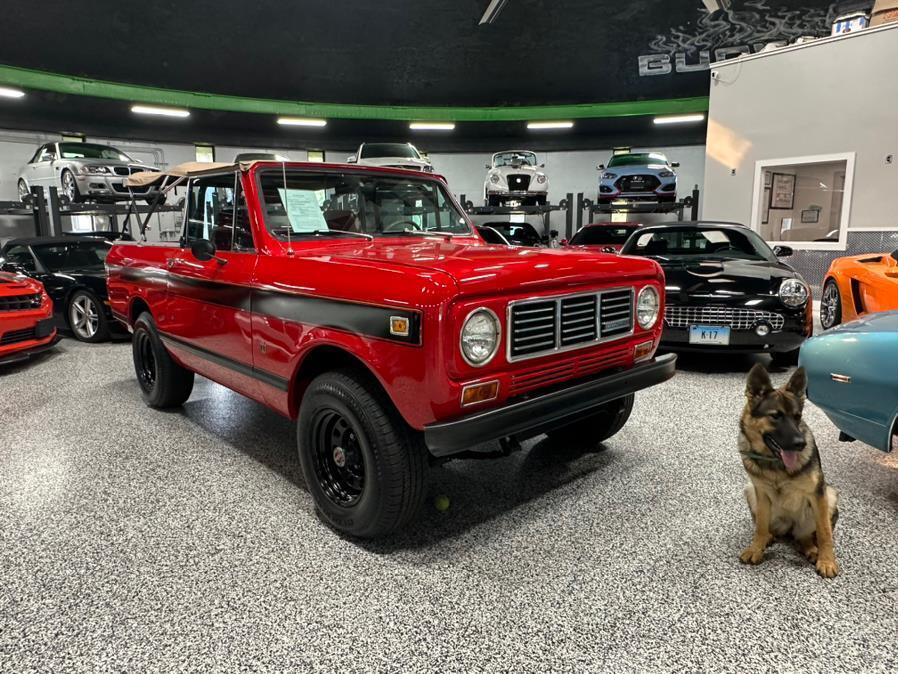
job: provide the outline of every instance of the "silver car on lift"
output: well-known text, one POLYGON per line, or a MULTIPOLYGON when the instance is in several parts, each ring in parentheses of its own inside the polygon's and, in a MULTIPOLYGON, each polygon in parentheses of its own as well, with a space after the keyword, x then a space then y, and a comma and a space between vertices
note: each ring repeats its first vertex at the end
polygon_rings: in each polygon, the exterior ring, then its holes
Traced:
MULTIPOLYGON (((17 183, 19 198, 23 199, 31 195, 31 187, 40 186, 47 188, 54 186, 73 203, 89 200, 110 202, 130 199, 129 189, 124 185, 125 178, 131 174, 148 171, 155 172, 159 169, 136 160, 114 147, 105 145, 79 142, 51 142, 40 146, 31 159, 20 171, 17 183)), ((148 188, 131 188, 135 194, 139 194, 149 202, 153 201, 157 195, 156 187, 148 188)))
POLYGON ((485 165, 488 170, 484 183, 484 199, 487 206, 545 205, 547 201, 548 187, 548 179, 546 173, 541 170, 545 165, 538 163, 537 155, 533 151, 519 150, 496 152, 489 163, 485 165))

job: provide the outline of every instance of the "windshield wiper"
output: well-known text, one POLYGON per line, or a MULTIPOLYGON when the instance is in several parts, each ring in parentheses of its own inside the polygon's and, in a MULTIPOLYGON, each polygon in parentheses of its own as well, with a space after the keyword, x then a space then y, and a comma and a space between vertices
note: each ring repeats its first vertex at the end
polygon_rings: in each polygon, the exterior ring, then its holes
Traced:
POLYGON ((407 228, 401 231, 385 232, 381 234, 399 234, 425 236, 445 238, 451 239, 453 235, 452 233, 432 230, 420 230, 407 228))
POLYGON ((343 230, 314 230, 310 232, 303 232, 300 234, 309 234, 317 236, 340 235, 363 238, 369 240, 373 240, 374 236, 370 234, 366 233, 343 230))

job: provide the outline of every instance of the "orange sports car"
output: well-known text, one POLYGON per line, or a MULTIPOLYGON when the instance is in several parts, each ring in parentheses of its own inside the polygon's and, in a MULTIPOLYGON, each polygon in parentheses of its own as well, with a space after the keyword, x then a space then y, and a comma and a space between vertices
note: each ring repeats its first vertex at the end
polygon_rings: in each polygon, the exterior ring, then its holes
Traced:
POLYGON ((838 258, 833 261, 824 279, 820 313, 822 328, 827 329, 865 314, 898 309, 898 249, 890 253, 862 255, 838 258))

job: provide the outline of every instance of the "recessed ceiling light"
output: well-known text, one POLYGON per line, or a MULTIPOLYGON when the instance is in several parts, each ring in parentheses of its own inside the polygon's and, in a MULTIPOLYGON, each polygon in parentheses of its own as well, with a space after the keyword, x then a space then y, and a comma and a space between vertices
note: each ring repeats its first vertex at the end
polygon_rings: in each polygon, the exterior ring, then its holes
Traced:
POLYGON ((183 118, 190 117, 190 111, 185 109, 163 107, 142 105, 133 105, 131 109, 133 113, 140 114, 183 118))
POLYGON ((451 131, 455 129, 455 124, 448 122, 413 122, 409 124, 410 130, 422 130, 445 131, 451 131))
POLYGON ((17 89, 6 87, 0 87, 0 97, 13 98, 21 98, 25 96, 25 92, 17 89))
POLYGON ((327 125, 327 120, 325 119, 290 117, 279 117, 277 120, 278 125, 293 126, 317 127, 319 128, 327 125))
POLYGON ((654 124, 658 125, 667 124, 689 123, 702 122, 705 118, 704 114, 691 114, 689 115, 680 115, 657 117, 654 118, 654 124))
POLYGON ((540 122, 528 122, 527 128, 533 130, 569 129, 575 125, 572 121, 542 121, 540 122))

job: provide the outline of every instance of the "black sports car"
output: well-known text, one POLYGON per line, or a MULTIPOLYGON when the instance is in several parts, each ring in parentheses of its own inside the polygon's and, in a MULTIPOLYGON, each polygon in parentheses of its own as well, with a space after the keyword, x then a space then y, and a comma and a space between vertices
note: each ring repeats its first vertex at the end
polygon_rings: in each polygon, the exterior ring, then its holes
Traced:
POLYGON ((0 251, 0 270, 23 273, 42 282, 54 305, 54 317, 59 327, 68 328, 77 339, 87 342, 98 342, 108 339, 110 330, 117 327, 109 309, 106 282, 105 258, 112 244, 103 237, 63 236, 13 239, 7 242, 0 251))
POLYGON ((812 306, 809 286, 795 270, 778 259, 792 254, 788 247, 770 248, 757 233, 741 225, 709 222, 694 222, 645 227, 633 234, 623 246, 621 254, 651 257, 660 263, 666 275, 666 302, 662 347, 674 350, 721 350, 745 352, 768 352, 780 364, 796 363, 799 347, 813 332, 812 306))
POLYGON ((506 245, 536 247, 551 247, 553 240, 557 239, 558 234, 557 230, 551 230, 548 236, 540 235, 531 224, 524 222, 491 222, 476 225, 477 230, 487 243, 506 245))

